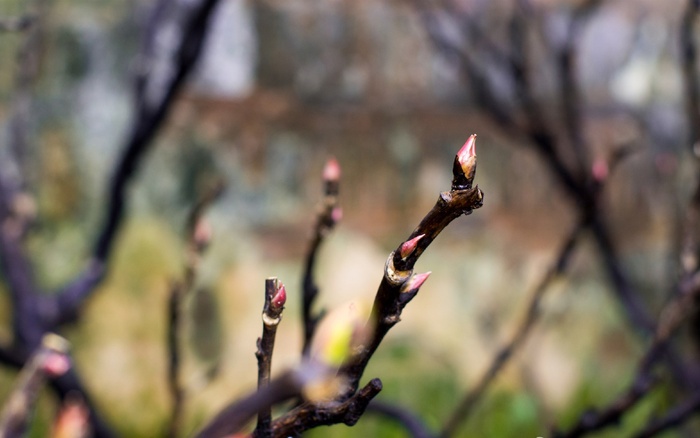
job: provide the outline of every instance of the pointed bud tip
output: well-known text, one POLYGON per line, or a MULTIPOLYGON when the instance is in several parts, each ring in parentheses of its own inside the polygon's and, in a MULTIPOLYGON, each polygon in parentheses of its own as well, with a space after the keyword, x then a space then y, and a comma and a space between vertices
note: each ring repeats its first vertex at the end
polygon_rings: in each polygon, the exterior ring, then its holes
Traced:
POLYGON ((59 352, 55 352, 51 351, 53 352, 49 352, 45 359, 43 364, 42 369, 48 376, 53 377, 58 377, 64 374, 69 370, 71 366, 69 358, 64 354, 59 352))
POLYGON ((476 134, 472 134, 457 153, 458 159, 461 163, 465 162, 468 158, 476 156, 476 150, 475 146, 476 142, 476 134))
POLYGON ((276 294, 273 297, 271 301, 272 306, 276 308, 280 308, 284 306, 285 305, 287 296, 286 295, 286 289, 284 285, 280 283, 280 285, 277 290, 276 294))
POLYGON ((193 236, 193 240, 196 245, 201 248, 208 246, 212 238, 213 233, 211 225, 208 220, 204 218, 200 218, 197 222, 194 229, 193 236))
POLYGON ((323 170, 323 179, 326 181, 337 181, 340 179, 341 171, 340 166, 337 160, 333 156, 327 160, 327 161, 323 170))
POLYGON ((335 224, 341 221, 343 216, 343 211, 341 207, 334 207, 331 212, 331 218, 335 224))
POLYGON ((425 236, 425 234, 421 234, 405 242, 401 246, 400 251, 400 255, 402 259, 404 259, 411 255, 415 250, 419 241, 425 236))
POLYGON ((604 182, 607 178, 609 174, 609 169, 608 165, 606 161, 601 159, 599 159, 594 161, 591 171, 593 177, 595 181, 600 182, 604 182))
POLYGON ((411 281, 411 289, 419 289, 425 282, 431 274, 433 272, 429 271, 428 272, 419 274, 416 274, 411 281))

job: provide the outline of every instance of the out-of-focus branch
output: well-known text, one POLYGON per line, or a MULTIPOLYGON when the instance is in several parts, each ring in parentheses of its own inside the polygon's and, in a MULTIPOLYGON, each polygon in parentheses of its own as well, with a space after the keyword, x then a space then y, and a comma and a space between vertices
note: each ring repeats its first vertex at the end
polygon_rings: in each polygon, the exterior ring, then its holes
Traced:
POLYGON ((402 426, 412 438, 434 438, 436 435, 430 431, 426 424, 417 416, 413 413, 406 409, 393 404, 388 403, 377 400, 373 400, 367 408, 366 412, 376 414, 393 420, 402 426))
MULTIPOLYGON (((270 385, 270 380, 271 366, 277 327, 281 320, 282 313, 286 302, 286 290, 283 284, 276 278, 270 278, 265 281, 265 301, 262 315, 263 327, 263 333, 261 338, 258 338, 256 356, 258 363, 258 391, 270 385)), ((271 437, 271 412, 270 405, 260 410, 255 432, 257 437, 266 438, 271 437)))
POLYGON ((663 358, 667 351, 672 336, 678 329, 696 309, 696 301, 700 293, 700 273, 696 273, 693 277, 679 285, 679 292, 674 299, 665 306, 660 314, 653 341, 640 361, 635 378, 626 391, 604 408, 599 410, 589 410, 582 414, 578 421, 566 432, 554 431, 553 436, 561 438, 569 438, 582 436, 588 433, 600 430, 611 425, 618 424, 620 419, 642 399, 657 381, 653 373, 654 366, 663 358))
MULTIPOLYGON (((123 155, 115 168, 106 202, 105 219, 94 246, 93 253, 84 271, 71 282, 56 293, 46 294, 41 292, 36 284, 31 264, 22 245, 26 219, 18 205, 18 184, 8 172, 4 162, 0 169, 0 265, 7 283, 12 305, 13 329, 13 347, 0 357, 3 362, 18 366, 17 359, 23 362, 40 343, 43 335, 77 318, 85 300, 102 280, 106 272, 105 267, 119 227, 125 215, 126 190, 139 164, 172 105, 174 99, 199 56, 212 12, 218 0, 173 1, 162 1, 149 25, 140 59, 142 68, 137 71, 133 121, 125 142, 123 155)), ((112 436, 109 428, 100 421, 76 371, 71 369, 62 377, 52 380, 51 385, 62 399, 73 392, 81 393, 90 411, 91 426, 96 436, 112 436)), ((20 130, 15 142, 19 145, 25 137, 26 130, 20 130)), ((20 78, 30 80, 30 75, 21 73, 20 78)), ((25 122, 16 125, 22 129, 26 128, 25 122)))
POLYGON ((69 346, 66 340, 54 334, 49 334, 44 337, 40 346, 34 353, 20 373, 14 389, 7 400, 0 416, 0 436, 7 438, 17 438, 23 436, 26 432, 28 418, 33 410, 39 392, 47 377, 56 377, 65 373, 70 367, 70 361, 67 355, 69 346))
POLYGON ((171 415, 167 430, 167 437, 175 438, 182 429, 185 391, 181 384, 179 373, 182 359, 181 347, 183 335, 183 301, 193 289, 201 258, 211 239, 211 232, 209 223, 202 216, 204 211, 219 195, 224 187, 220 184, 216 184, 197 201, 189 213, 185 227, 185 232, 187 241, 185 257, 184 275, 182 281, 172 283, 168 300, 168 326, 167 335, 168 357, 168 367, 167 380, 172 402, 172 408, 171 415))
POLYGON ((674 427, 681 425, 693 415, 697 414, 700 409, 700 395, 697 394, 680 404, 672 408, 661 417, 650 421, 643 429, 631 436, 634 438, 649 438, 674 427))
POLYGON ((522 346, 540 316, 540 304, 545 293, 553 281, 559 277, 566 269, 569 261, 576 245, 586 228, 585 223, 580 223, 570 233, 559 251, 555 261, 538 283, 532 294, 525 314, 509 342, 499 350, 492 360, 486 371, 470 391, 464 397, 449 417, 440 435, 442 437, 455 436, 460 425, 466 423, 474 408, 488 387, 508 361, 522 346))
MULTIPOLYGON (((519 53, 518 57, 513 55, 510 63, 511 73, 523 106, 521 112, 525 123, 520 123, 496 97, 479 63, 464 46, 465 42, 446 31, 444 23, 454 19, 417 3, 417 9, 429 36, 438 50, 448 56, 457 58, 465 72, 465 78, 471 81, 472 88, 477 95, 477 101, 503 130, 521 143, 522 138, 536 150, 573 202, 579 213, 590 225, 601 252, 604 265, 613 285, 612 290, 630 322, 639 332, 646 335, 653 332, 653 321, 623 270, 608 229, 599 211, 594 185, 587 183, 585 175, 579 175, 571 170, 560 155, 558 138, 554 130, 544 122, 544 116, 531 93, 532 81, 529 69, 534 61, 529 59, 529 51, 526 46, 525 29, 526 25, 522 20, 534 15, 528 2, 521 1, 511 27, 511 38, 517 46, 510 53, 519 53)), ((583 26, 583 19, 590 14, 598 4, 598 0, 591 0, 575 10, 573 20, 583 26)), ((579 108, 568 112, 571 119, 580 117, 579 108)), ((581 122, 576 120, 569 125, 578 131, 582 127, 581 122)), ((575 80, 572 63, 568 71, 572 74, 567 81, 575 80)), ((459 27, 453 23, 451 27, 459 27)))
MULTIPOLYGON (((290 370, 273 379, 266 385, 225 407, 197 434, 197 438, 218 438, 236 433, 246 426, 251 419, 260 412, 268 409, 276 404, 303 396, 316 386, 322 386, 335 379, 335 369, 318 362, 306 360, 296 369, 290 370)), ((343 423, 353 425, 361 415, 369 402, 381 389, 381 382, 375 379, 352 398, 343 403, 321 401, 303 404, 273 422, 272 436, 297 436, 303 431, 316 426, 343 423), (306 411, 300 414, 300 410, 306 411)), ((253 435, 258 436, 256 430, 253 435)))
POLYGON ((311 403, 305 403, 274 421, 273 426, 274 436, 279 437, 298 436, 306 430, 323 425, 345 424, 349 426, 355 425, 365 411, 372 400, 382 390, 382 384, 380 380, 375 378, 345 401, 340 403, 336 402, 319 404, 311 403))
POLYGON ((312 314, 312 308, 318 293, 318 288, 313 277, 317 254, 322 242, 340 219, 343 211, 338 206, 338 198, 340 174, 340 166, 334 157, 327 161, 323 171, 324 197, 318 213, 312 239, 306 256, 303 278, 302 291, 302 314, 304 327, 303 354, 307 354, 318 322, 324 313, 312 314))
MULTIPOLYGON (((142 50, 138 58, 139 62, 135 80, 135 100, 132 126, 125 142, 123 155, 115 169, 108 192, 106 212, 102 226, 93 248, 92 263, 105 264, 113 246, 115 236, 123 220, 126 209, 126 192, 136 170, 152 142, 153 138, 167 116, 174 100, 199 57, 208 28, 210 18, 218 0, 181 1, 174 4, 161 0, 156 7, 148 28, 142 50)), ((93 281, 83 283, 82 287, 68 287, 57 296, 58 314, 59 323, 74 319, 82 303, 91 293, 104 276, 90 277, 93 281)))
POLYGON ((30 28, 35 21, 35 17, 31 14, 27 14, 19 17, 14 17, 0 18, 0 32, 19 32, 24 31, 30 28))

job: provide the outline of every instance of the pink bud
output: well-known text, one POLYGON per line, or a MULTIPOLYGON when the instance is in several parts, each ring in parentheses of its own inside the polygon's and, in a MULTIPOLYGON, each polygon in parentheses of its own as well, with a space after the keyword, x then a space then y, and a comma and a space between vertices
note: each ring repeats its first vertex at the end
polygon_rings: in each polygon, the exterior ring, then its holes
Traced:
POLYGON ((210 223, 205 218, 200 218, 196 223, 193 235, 193 239, 196 246, 200 248, 203 248, 207 246, 211 240, 212 236, 212 229, 210 223))
POLYGON ((54 424, 52 437, 57 438, 82 438, 90 436, 89 413, 87 408, 82 400, 73 394, 69 394, 69 397, 62 407, 54 424))
POLYGON ((331 218, 334 223, 337 223, 341 221, 343 216, 343 211, 341 207, 334 207, 331 212, 331 218))
POLYGON ((405 259, 412 254, 415 250, 419 241, 426 235, 422 234, 415 237, 405 242, 401 245, 400 252, 401 259, 405 259))
POLYGON ((609 172, 608 165, 605 160, 599 159, 594 161, 591 169, 594 180, 598 182, 602 182, 606 180, 608 176, 609 172))
POLYGON ((52 351, 48 353, 44 360, 42 367, 43 372, 52 377, 58 377, 66 373, 70 368, 70 361, 66 355, 62 353, 52 351))
POLYGON ((475 168, 476 160, 476 151, 475 146, 476 138, 476 134, 472 134, 464 144, 457 154, 457 160, 465 176, 473 178, 473 173, 475 168))
POLYGON ((414 275, 409 281, 408 287, 412 290, 418 290, 428 278, 431 274, 433 272, 429 271, 428 272, 414 275))
POLYGON ((272 307, 278 309, 283 307, 286 302, 286 290, 284 285, 281 282, 276 293, 273 297, 271 301, 272 307))
POLYGON ((330 181, 335 182, 339 181, 341 175, 341 171, 340 166, 337 160, 333 156, 327 161, 323 170, 323 179, 326 181, 330 181))
POLYGON ((476 134, 471 135, 458 152, 458 158, 460 162, 464 162, 468 158, 476 156, 475 148, 476 134))

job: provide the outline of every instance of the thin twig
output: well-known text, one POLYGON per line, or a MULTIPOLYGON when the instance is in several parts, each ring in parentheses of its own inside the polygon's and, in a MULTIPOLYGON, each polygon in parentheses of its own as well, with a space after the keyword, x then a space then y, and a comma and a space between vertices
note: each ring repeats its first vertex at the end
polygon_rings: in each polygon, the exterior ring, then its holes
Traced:
POLYGON ((619 423, 620 419, 638 403, 658 381, 652 373, 655 366, 667 353, 671 337, 696 309, 696 301, 700 293, 700 272, 691 279, 679 285, 680 290, 673 300, 664 306, 660 315, 653 341, 639 362, 636 375, 629 387, 618 397, 601 410, 589 410, 583 413, 576 423, 567 431, 554 431, 552 435, 559 438, 569 438, 578 437, 619 423))
POLYGON ((489 366, 478 382, 465 396, 448 418, 439 436, 444 437, 455 436, 460 425, 466 423, 474 408, 488 387, 513 355, 517 352, 524 343, 540 315, 540 304, 544 295, 551 283, 565 271, 574 249, 586 227, 585 223, 580 223, 570 233, 565 240, 554 262, 536 286, 531 296, 525 315, 508 343, 499 349, 498 353, 494 356, 489 366))
MULTIPOLYGON (((280 322, 286 299, 286 291, 284 285, 275 278, 270 278, 265 280, 265 301, 262 315, 263 327, 263 333, 261 338, 258 338, 256 356, 258 363, 258 392, 270 385, 271 366, 277 328, 280 322)), ((269 405, 259 411, 257 424, 255 432, 256 436, 263 438, 267 438, 271 437, 271 410, 269 405)))
POLYGON ((304 267, 302 290, 302 312, 304 331, 304 337, 302 351, 304 355, 308 354, 311 341, 317 325, 324 313, 312 314, 312 308, 318 293, 318 287, 313 279, 318 251, 324 239, 340 219, 341 211, 338 205, 338 199, 340 172, 340 167, 334 157, 326 162, 323 173, 324 197, 317 216, 314 232, 307 254, 304 267))
POLYGON ((402 407, 375 399, 368 405, 366 412, 383 416, 391 419, 401 425, 412 438, 434 438, 435 434, 431 432, 425 423, 417 415, 402 407))
POLYGON ((371 315, 372 337, 341 371, 349 378, 350 389, 356 389, 368 362, 387 333, 398 322, 403 308, 408 301, 401 296, 412 298, 427 277, 418 279, 413 273, 414 266, 420 256, 449 223, 461 216, 481 207, 483 202, 483 192, 477 187, 472 188, 476 167, 475 136, 471 136, 454 159, 452 189, 448 192, 442 192, 435 205, 406 240, 393 251, 387 260, 384 274, 374 301, 371 315))
POLYGON ((188 216, 185 227, 187 246, 185 254, 184 278, 178 282, 173 282, 168 299, 168 325, 167 335, 168 357, 168 367, 167 380, 172 402, 171 416, 167 429, 167 437, 175 438, 182 429, 185 391, 181 383, 180 374, 182 355, 181 349, 183 334, 183 309, 184 301, 194 288, 197 273, 201 258, 211 239, 211 231, 208 223, 201 217, 204 211, 220 194, 223 189, 222 185, 217 183, 202 196, 193 206, 188 216))

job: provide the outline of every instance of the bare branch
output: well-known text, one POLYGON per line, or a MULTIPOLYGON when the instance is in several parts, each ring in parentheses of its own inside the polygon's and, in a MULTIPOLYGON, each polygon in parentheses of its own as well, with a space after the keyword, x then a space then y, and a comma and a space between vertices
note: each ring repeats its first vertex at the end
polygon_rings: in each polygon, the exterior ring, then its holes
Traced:
POLYGON ((565 271, 574 249, 586 227, 581 223, 574 228, 565 240, 554 262, 537 285, 532 294, 525 314, 521 322, 517 327, 509 342, 499 350, 492 360, 490 365, 474 387, 469 391, 449 417, 445 424, 440 436, 445 437, 455 436, 460 425, 466 423, 472 411, 488 387, 513 355, 517 352, 524 343, 540 315, 540 304, 544 295, 551 283, 565 271))
POLYGON ((407 409, 391 404, 377 400, 373 400, 367 408, 366 412, 386 417, 392 419, 402 426, 411 437, 416 438, 432 438, 436 436, 428 428, 421 419, 407 409))
MULTIPOLYGON (((286 290, 283 284, 276 278, 270 278, 265 281, 265 301, 262 315, 263 327, 263 331, 262 338, 258 338, 256 355, 258 363, 258 391, 270 385, 270 378, 272 358, 277 328, 280 321, 286 300, 286 290)), ((258 412, 258 420, 255 432, 258 437, 265 438, 271 437, 271 411, 269 406, 258 412)))
POLYGON ((308 354, 310 343, 318 323, 324 312, 313 315, 312 308, 318 293, 318 288, 313 278, 316 259, 319 249, 324 239, 340 219, 341 211, 338 205, 338 198, 340 174, 340 166, 334 157, 326 162, 323 173, 324 197, 317 216, 314 232, 307 254, 304 269, 302 289, 302 313, 304 328, 304 337, 302 351, 304 355, 308 354))

